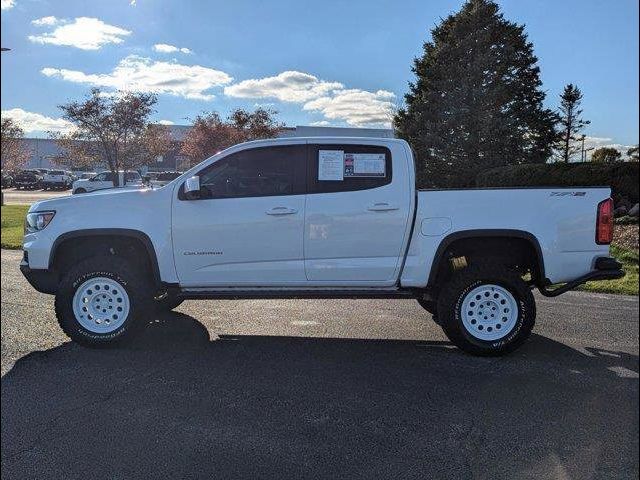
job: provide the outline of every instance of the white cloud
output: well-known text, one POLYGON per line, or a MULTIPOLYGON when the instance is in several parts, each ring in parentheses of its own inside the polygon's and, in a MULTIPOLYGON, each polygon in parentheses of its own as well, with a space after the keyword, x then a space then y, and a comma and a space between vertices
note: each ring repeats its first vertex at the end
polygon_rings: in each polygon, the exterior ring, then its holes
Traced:
POLYGON ((38 113, 26 111, 20 108, 15 108, 8 110, 2 110, 1 114, 2 118, 12 118, 26 133, 54 131, 55 132, 67 132, 74 128, 73 124, 61 118, 51 118, 38 113))
POLYGON ((159 121, 155 123, 157 123, 161 125, 174 125, 174 122, 169 120, 159 120, 159 121))
POLYGON ((312 126, 329 126, 331 123, 329 121, 323 120, 322 121, 318 121, 312 122, 309 124, 312 126))
POLYGON ((190 54, 193 52, 189 49, 184 47, 180 48, 172 45, 166 44, 155 44, 153 48, 156 51, 162 53, 171 53, 180 52, 186 54, 190 54))
POLYGON ((325 96, 310 101, 304 104, 303 109, 311 111, 319 111, 327 118, 331 120, 342 120, 351 125, 358 126, 373 125, 390 126, 394 107, 393 100, 395 96, 392 92, 381 90, 373 92, 357 89, 345 89, 332 92, 332 96, 325 96))
POLYGON ((31 21, 32 24, 36 26, 52 26, 56 24, 59 20, 54 16, 48 16, 37 19, 31 21))
MULTIPOLYGON (((29 40, 36 43, 66 46, 71 46, 85 50, 98 50, 103 46, 110 43, 119 44, 123 42, 125 37, 131 34, 131 32, 119 27, 107 24, 97 18, 79 17, 72 21, 66 20, 55 19, 56 28, 50 32, 39 35, 29 35, 29 40)), ((45 23, 41 25, 54 25, 45 23)))
POLYGON ((3 10, 7 10, 13 8, 15 5, 15 0, 1 0, 0 5, 0 9, 3 10))
POLYGON ((229 96, 241 98, 275 98, 281 101, 298 103, 307 101, 321 96, 326 94, 332 90, 343 88, 342 84, 335 82, 328 82, 320 80, 316 77, 306 73, 295 71, 285 71, 276 76, 259 79, 253 79, 245 80, 231 86, 225 87, 224 93, 229 96))
POLYGON ((227 96, 242 98, 274 98, 284 102, 303 103, 303 110, 320 112, 329 120, 339 120, 355 126, 376 125, 390 126, 393 111, 395 95, 391 92, 383 90, 373 92, 357 89, 346 89, 342 83, 321 80, 310 74, 297 71, 286 71, 275 76, 258 79, 250 79, 225 87, 224 92, 227 96))
POLYGON ((121 60, 111 73, 105 74, 89 74, 81 71, 53 68, 48 67, 41 70, 44 75, 63 79, 71 82, 112 89, 151 92, 199 100, 211 100, 216 97, 208 91, 213 88, 226 85, 233 80, 227 73, 198 65, 190 66, 173 62, 153 61, 148 58, 131 55, 121 60))

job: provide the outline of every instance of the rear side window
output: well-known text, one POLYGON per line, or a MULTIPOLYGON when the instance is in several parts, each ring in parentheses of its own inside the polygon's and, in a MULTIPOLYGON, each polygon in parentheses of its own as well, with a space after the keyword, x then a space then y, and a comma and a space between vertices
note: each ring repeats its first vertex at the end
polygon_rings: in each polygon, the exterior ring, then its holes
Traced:
POLYGON ((125 177, 127 182, 128 181, 134 181, 142 179, 138 172, 126 172, 125 177))
POLYGON ((234 198, 305 194, 305 173, 306 145, 290 145, 288 146, 266 147, 244 150, 227 156, 214 163, 199 173, 202 198, 234 198))
POLYGON ((326 193, 363 190, 376 188, 392 183, 392 164, 391 153, 388 148, 380 146, 344 144, 330 144, 328 145, 309 145, 309 160, 308 187, 309 193, 326 193))

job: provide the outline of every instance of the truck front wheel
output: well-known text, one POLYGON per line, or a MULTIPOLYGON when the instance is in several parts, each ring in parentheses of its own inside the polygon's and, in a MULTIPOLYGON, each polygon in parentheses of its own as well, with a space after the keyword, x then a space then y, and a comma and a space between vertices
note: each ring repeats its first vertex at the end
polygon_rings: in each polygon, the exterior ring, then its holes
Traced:
POLYGON ((68 272, 63 278, 55 298, 55 310, 58 321, 64 332, 74 341, 87 347, 99 347, 114 344, 130 333, 134 328, 142 323, 144 315, 150 312, 150 289, 144 279, 139 277, 134 267, 124 259, 111 256, 99 256, 81 261, 68 272))
POLYGON ((485 356, 497 356, 506 354, 516 349, 528 338, 535 323, 536 310, 535 303, 531 290, 525 281, 515 272, 494 263, 489 263, 471 266, 457 273, 441 289, 437 304, 438 320, 448 338, 457 346, 468 353, 485 356))

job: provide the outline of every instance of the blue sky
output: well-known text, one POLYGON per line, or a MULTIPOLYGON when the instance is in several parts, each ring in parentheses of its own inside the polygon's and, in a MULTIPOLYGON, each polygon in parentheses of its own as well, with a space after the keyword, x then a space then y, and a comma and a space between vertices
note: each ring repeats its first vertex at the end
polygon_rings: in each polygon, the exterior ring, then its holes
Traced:
MULTIPOLYGON (((412 59, 421 53, 421 46, 440 19, 460 8, 462 0, 352 1, 216 1, 112 0, 108 1, 2 0, 2 46, 13 50, 2 54, 1 102, 3 114, 10 110, 20 117, 32 135, 41 134, 34 130, 64 128, 57 105, 83 96, 93 84, 107 90, 120 87, 152 89, 160 94, 155 119, 183 124, 202 111, 216 110, 224 114, 235 107, 271 106, 280 112, 279 118, 288 125, 325 124, 340 126, 378 126, 388 121, 390 107, 401 102, 410 80, 412 59)), ((592 121, 586 132, 595 144, 638 144, 638 0, 597 1, 593 0, 542 1, 500 0, 506 18, 524 24, 539 58, 548 106, 556 107, 559 93, 567 82, 577 83, 584 93, 585 117, 592 121)))

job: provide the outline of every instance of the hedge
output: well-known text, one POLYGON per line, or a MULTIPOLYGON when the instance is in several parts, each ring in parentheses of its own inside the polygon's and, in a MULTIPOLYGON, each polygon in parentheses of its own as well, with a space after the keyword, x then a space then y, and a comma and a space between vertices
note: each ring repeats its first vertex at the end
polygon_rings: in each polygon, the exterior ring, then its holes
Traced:
POLYGON ((639 194, 639 162, 619 162, 617 163, 576 163, 530 164, 509 166, 492 169, 483 172, 476 177, 476 186, 481 187, 496 187, 543 186, 556 187, 591 186, 608 186, 612 187, 614 199, 619 203, 638 204, 639 194))

